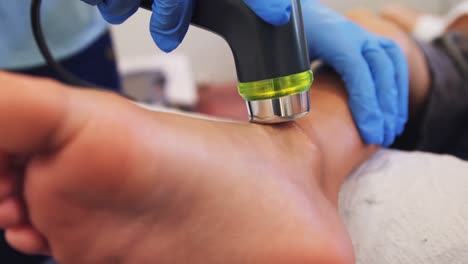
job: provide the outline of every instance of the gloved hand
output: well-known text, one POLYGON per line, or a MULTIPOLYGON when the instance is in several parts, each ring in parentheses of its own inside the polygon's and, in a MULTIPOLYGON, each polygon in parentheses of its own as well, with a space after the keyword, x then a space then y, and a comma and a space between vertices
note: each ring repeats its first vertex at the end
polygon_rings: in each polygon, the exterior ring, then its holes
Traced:
MULTIPOLYGON (((191 21, 194 4, 196 0, 155 0, 153 6, 153 14, 151 19, 150 28, 152 36, 155 42, 163 51, 168 52, 172 51, 181 43, 187 32, 191 21)), ((276 25, 281 25, 285 24, 289 21, 291 12, 291 0, 243 0, 257 15, 267 22, 276 25)), ((122 23, 139 9, 140 0, 81 0, 92 5, 97 5, 103 16, 109 23, 116 24, 122 23)))
POLYGON ((301 0, 305 27, 311 60, 320 60, 333 67, 342 77, 347 87, 349 98, 349 104, 354 118, 362 137, 366 143, 390 146, 398 135, 402 133, 408 118, 409 77, 407 61, 402 51, 394 42, 370 33, 339 14, 325 7, 315 0, 301 0))

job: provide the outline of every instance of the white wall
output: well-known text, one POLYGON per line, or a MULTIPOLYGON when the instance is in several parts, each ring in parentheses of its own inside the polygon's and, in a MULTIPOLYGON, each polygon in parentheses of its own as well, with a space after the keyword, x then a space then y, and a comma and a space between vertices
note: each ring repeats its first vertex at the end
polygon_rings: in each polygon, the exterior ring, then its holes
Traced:
MULTIPOLYGON (((194 76, 197 81, 218 81, 235 80, 235 68, 231 53, 226 43, 220 38, 215 35, 199 29, 191 27, 185 41, 175 53, 187 55, 194 69, 194 76)), ((138 57, 150 57, 161 53, 154 44, 150 36, 148 28, 149 20, 150 16, 149 12, 142 10, 128 21, 122 25, 113 27, 113 33, 115 38, 118 56, 120 61, 124 63, 138 57)), ((343 11, 356 6, 364 6, 376 9, 391 2, 387 0, 321 0, 325 3, 338 10, 343 11)), ((396 0, 391 3, 408 3, 417 8, 423 7, 425 10, 433 12, 442 12, 452 4, 459 0, 396 0)))
POLYGON ((368 7, 373 9, 377 9, 381 7, 389 4, 400 3, 404 3, 414 7, 419 8, 423 7, 425 11, 438 12, 444 10, 448 4, 454 0, 391 0, 393 1, 385 0, 322 0, 321 2, 325 3, 341 11, 358 6, 363 6, 368 7))
MULTIPOLYGON (((230 50, 224 40, 213 34, 195 27, 191 27, 185 40, 181 45, 174 53, 187 55, 194 69, 194 76, 197 81, 222 81, 235 79, 234 64, 230 50)), ((149 33, 149 27, 150 13, 146 11, 142 10, 122 25, 113 27, 113 33, 119 59, 122 63, 140 57, 151 57, 162 53, 153 42, 149 33)))

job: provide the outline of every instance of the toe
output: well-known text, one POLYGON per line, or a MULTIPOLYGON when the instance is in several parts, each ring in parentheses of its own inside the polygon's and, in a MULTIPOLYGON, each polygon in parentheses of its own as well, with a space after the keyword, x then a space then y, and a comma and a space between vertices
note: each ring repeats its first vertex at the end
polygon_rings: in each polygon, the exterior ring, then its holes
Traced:
POLYGON ((17 250, 26 254, 37 255, 50 255, 49 253, 50 251, 47 242, 43 236, 30 226, 23 226, 11 228, 6 230, 5 236, 7 241, 11 246, 17 250))
POLYGON ((20 201, 19 200, 14 198, 10 198, 0 202, 0 227, 3 228, 7 228, 15 226, 25 222, 26 220, 25 213, 20 201))
POLYGON ((13 176, 8 172, 2 172, 0 169, 0 203, 4 200, 8 199, 11 196, 15 194, 17 188, 16 183, 13 176))

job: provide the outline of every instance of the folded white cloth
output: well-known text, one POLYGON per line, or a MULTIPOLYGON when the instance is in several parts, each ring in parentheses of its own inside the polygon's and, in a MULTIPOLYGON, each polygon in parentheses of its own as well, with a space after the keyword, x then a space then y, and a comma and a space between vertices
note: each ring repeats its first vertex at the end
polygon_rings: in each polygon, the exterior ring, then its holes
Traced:
POLYGON ((392 151, 381 151, 372 159, 365 164, 352 176, 348 178, 342 189, 340 197, 340 212, 346 224, 351 236, 357 256, 358 264, 466 264, 468 260, 468 163, 452 157, 418 153, 408 153, 392 151))

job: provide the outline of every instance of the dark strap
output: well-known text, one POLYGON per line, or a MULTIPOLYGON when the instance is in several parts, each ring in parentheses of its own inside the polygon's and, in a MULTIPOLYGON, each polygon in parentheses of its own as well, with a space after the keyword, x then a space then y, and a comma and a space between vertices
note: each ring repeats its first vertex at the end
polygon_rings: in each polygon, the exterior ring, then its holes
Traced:
POLYGON ((460 32, 449 32, 440 38, 435 41, 446 49, 448 55, 451 57, 462 74, 463 78, 468 79, 468 63, 467 59, 468 55, 468 36, 460 32))

